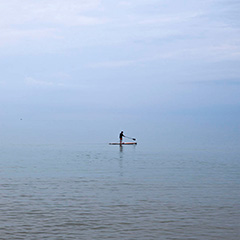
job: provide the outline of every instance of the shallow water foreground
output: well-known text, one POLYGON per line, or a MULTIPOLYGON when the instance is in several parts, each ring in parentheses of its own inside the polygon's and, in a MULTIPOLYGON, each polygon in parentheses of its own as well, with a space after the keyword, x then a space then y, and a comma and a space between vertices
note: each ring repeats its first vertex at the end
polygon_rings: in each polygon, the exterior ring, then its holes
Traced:
POLYGON ((1 178, 0 189, 0 239, 82 239, 86 240, 97 239, 134 239, 138 240, 165 239, 185 239, 208 240, 218 239, 236 240, 240 239, 240 168, 239 153, 231 151, 203 149, 167 150, 149 151, 138 146, 122 146, 94 145, 11 145, 1 147, 0 156, 0 174, 1 178))

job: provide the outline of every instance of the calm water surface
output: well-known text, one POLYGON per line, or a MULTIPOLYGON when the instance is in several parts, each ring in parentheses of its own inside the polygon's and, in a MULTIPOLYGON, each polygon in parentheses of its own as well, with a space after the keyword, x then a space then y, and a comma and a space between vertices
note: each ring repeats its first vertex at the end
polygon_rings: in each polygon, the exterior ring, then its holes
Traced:
POLYGON ((0 153, 0 239, 98 239, 134 239, 138 240, 165 239, 186 239, 207 240, 215 239, 240 240, 240 160, 238 151, 213 149, 157 150, 144 149, 140 146, 110 146, 106 144, 84 145, 15 145, 1 146, 0 153))

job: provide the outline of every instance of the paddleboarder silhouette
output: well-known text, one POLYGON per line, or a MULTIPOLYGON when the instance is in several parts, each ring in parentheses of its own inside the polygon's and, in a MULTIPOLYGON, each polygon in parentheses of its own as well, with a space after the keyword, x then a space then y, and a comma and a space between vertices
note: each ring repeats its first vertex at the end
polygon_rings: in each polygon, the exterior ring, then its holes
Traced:
POLYGON ((120 134, 119 133, 120 144, 121 146, 122 142, 123 137, 125 137, 125 134, 124 136, 123 132, 122 130, 120 134))

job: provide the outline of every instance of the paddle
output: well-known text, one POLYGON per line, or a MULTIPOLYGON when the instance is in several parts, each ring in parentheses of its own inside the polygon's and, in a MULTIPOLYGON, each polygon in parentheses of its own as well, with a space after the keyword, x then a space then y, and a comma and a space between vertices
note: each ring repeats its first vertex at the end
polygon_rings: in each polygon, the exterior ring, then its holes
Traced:
POLYGON ((132 141, 136 141, 136 139, 134 138, 129 137, 125 136, 125 138, 128 138, 134 140, 132 141))

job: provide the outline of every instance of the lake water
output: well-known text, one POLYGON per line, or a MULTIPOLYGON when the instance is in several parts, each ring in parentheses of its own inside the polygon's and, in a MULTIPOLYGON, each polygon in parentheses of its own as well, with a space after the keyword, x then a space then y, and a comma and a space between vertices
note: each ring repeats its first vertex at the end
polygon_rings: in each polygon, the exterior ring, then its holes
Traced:
POLYGON ((97 239, 137 240, 166 239, 182 239, 211 240, 215 239, 240 240, 240 160, 238 151, 230 149, 212 149, 208 148, 169 150, 171 149, 149 149, 140 145, 134 146, 110 146, 106 144, 80 145, 15 145, 1 146, 0 155, 0 239, 82 239, 86 240, 97 239))

